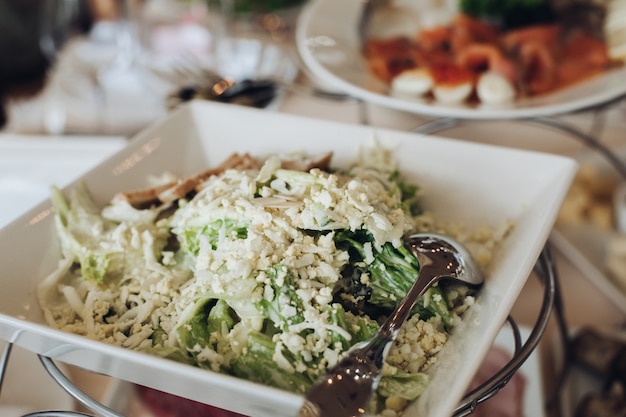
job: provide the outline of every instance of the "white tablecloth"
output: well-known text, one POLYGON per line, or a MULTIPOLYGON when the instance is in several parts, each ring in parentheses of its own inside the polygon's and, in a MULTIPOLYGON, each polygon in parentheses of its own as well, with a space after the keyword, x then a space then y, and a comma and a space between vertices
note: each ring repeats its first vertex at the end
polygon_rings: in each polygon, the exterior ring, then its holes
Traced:
POLYGON ((0 134, 0 228, 8 223, 34 205, 49 197, 50 185, 63 186, 88 170, 125 145, 126 139, 120 136, 104 137, 73 137, 6 134, 0 134))

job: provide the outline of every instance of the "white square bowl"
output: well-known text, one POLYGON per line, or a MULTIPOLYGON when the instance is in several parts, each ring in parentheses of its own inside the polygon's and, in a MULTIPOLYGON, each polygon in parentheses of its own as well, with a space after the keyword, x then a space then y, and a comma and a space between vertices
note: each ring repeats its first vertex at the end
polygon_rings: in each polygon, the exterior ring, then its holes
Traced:
MULTIPOLYGON (((168 171, 178 175, 193 174, 218 163, 235 151, 261 155, 274 152, 303 151, 314 153, 333 150, 335 166, 353 161, 360 147, 369 144, 374 136, 384 146, 393 148, 403 171, 422 188, 424 207, 442 220, 457 221, 470 225, 498 225, 505 221, 514 221, 514 229, 500 248, 475 306, 466 313, 462 324, 456 328, 432 369, 432 380, 426 392, 407 409, 406 416, 448 417, 457 404, 509 312, 543 248, 576 169, 576 163, 570 158, 382 129, 312 119, 223 104, 195 102, 180 109, 132 139, 126 147, 78 179, 85 182, 98 203, 105 204, 116 192, 144 187, 148 176, 168 171)), ((0 337, 43 355, 91 370, 255 417, 294 417, 304 400, 301 396, 139 352, 129 350, 53 329, 45 324, 36 296, 37 285, 54 269, 61 256, 55 234, 51 204, 43 201, 0 231, 2 254, 0 261, 0 337)))

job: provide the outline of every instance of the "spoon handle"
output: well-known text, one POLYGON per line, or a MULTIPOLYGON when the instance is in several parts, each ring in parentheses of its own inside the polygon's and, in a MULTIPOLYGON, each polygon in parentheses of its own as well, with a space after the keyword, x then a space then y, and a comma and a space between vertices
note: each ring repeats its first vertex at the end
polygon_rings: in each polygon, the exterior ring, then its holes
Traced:
POLYGON ((416 303, 429 287, 435 283, 441 276, 429 267, 429 265, 425 265, 421 269, 414 283, 407 294, 393 311, 382 324, 377 333, 367 344, 360 349, 361 354, 365 354, 371 358, 375 358, 381 367, 387 356, 387 347, 395 341, 400 329, 410 314, 416 303))

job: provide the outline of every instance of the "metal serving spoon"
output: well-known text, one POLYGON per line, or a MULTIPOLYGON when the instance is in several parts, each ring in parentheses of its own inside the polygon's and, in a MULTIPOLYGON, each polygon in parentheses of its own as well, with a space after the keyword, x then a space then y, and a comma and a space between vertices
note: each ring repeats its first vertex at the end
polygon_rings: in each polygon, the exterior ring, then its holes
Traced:
POLYGON ((405 297, 382 325, 376 335, 371 339, 352 348, 337 365, 316 383, 306 395, 305 402, 297 417, 352 417, 364 414, 371 396, 380 379, 380 373, 388 352, 400 329, 417 301, 430 286, 442 279, 453 279, 471 286, 478 286, 483 283, 484 277, 466 248, 456 241, 444 235, 429 233, 417 233, 406 237, 404 241, 419 261, 420 271, 412 287, 405 297))

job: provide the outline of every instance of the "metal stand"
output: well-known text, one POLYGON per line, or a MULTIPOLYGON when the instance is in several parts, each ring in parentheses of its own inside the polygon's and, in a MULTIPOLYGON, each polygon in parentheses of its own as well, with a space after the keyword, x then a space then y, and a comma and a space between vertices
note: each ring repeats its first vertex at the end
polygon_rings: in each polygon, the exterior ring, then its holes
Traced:
MULTIPOLYGON (((464 416, 472 412, 477 404, 493 396, 507 383, 511 376, 519 367, 537 345, 545 329, 548 319, 542 324, 545 314, 550 315, 545 310, 548 304, 554 310, 558 334, 562 352, 562 361, 561 368, 557 370, 557 374, 553 390, 549 393, 545 404, 547 411, 551 411, 557 416, 561 416, 561 398, 563 385, 569 373, 571 362, 570 340, 569 327, 566 320, 563 302, 558 284, 558 279, 555 266, 549 256, 545 259, 541 255, 536 268, 543 268, 543 274, 554 274, 553 278, 545 281, 554 285, 552 289, 546 287, 541 314, 526 344, 506 366, 486 383, 484 387, 480 387, 466 397, 458 408, 455 416, 464 416), (551 299, 547 298, 552 293, 551 299), (523 359, 520 364, 518 359, 523 359), (497 383, 500 378, 501 384, 497 383)), ((624 97, 619 98, 590 110, 602 118, 600 123, 594 122, 590 133, 583 132, 573 126, 557 120, 548 118, 537 118, 519 119, 518 121, 559 131, 572 138, 578 140, 588 147, 596 151, 605 158, 622 178, 626 181, 626 163, 619 158, 610 148, 600 142, 597 137, 599 129, 604 122, 604 111, 612 106, 621 103, 624 97)), ((457 127, 470 121, 451 118, 439 118, 423 123, 413 130, 417 133, 426 134, 432 134, 457 127)))
MULTIPOLYGON (((594 135, 585 133, 574 127, 563 122, 547 118, 532 118, 528 119, 519 119, 520 122, 536 125, 559 131, 573 138, 578 140, 590 148, 600 153, 625 180, 626 178, 626 165, 615 154, 612 150, 600 142, 594 135)), ((417 133, 431 134, 446 130, 460 126, 468 121, 452 118, 441 118, 423 123, 413 130, 417 133)))
MULTIPOLYGON (((505 386, 513 375, 527 359, 537 346, 544 332, 554 305, 557 292, 557 272, 550 254, 550 250, 547 245, 542 252, 535 267, 535 272, 544 284, 544 297, 538 319, 527 340, 522 344, 521 336, 518 327, 512 317, 508 318, 515 341, 515 353, 512 359, 498 372, 483 384, 465 396, 454 412, 454 416, 465 416, 472 413, 478 404, 489 399, 505 386)), ((124 416, 100 403, 83 392, 57 367, 52 359, 44 356, 38 355, 42 364, 51 377, 71 396, 82 405, 92 412, 94 416, 109 417, 124 417, 124 416)), ((41 411, 28 414, 23 417, 65 417, 92 416, 92 415, 74 411, 58 411, 41 411)), ((0 364, 0 389, 5 369, 9 360, 12 344, 8 343, 4 351, 0 364)))
POLYGON ((501 369, 483 384, 467 394, 455 410, 454 417, 470 415, 479 403, 487 400, 495 395, 506 385, 517 370, 522 366, 538 345, 549 322, 550 316, 559 292, 556 267, 552 259, 550 248, 546 244, 535 266, 535 274, 542 279, 544 286, 544 295, 538 319, 526 341, 522 346, 518 328, 514 320, 509 316, 509 321, 514 333, 516 349, 512 359, 501 369))
MULTIPOLYGON (((466 416, 474 412, 477 405, 489 399, 498 393, 524 363, 539 344, 553 312, 556 318, 560 337, 563 344, 564 362, 555 386, 555 391, 548 396, 547 407, 558 409, 560 405, 560 389, 567 374, 570 358, 568 346, 569 338, 568 328, 565 318, 556 268, 551 255, 549 245, 546 244, 535 265, 535 273, 544 283, 544 296, 537 320, 527 340, 522 344, 519 328, 511 316, 508 320, 515 340, 515 351, 512 359, 502 368, 484 383, 466 395, 454 411, 454 417, 466 416)), ((90 397, 73 384, 59 369, 50 358, 39 355, 42 364, 53 379, 71 396, 95 415, 105 417, 125 417, 90 397)), ((593 135, 584 133, 573 127, 551 119, 533 118, 520 121, 558 130, 581 141, 586 145, 602 154, 611 163, 624 179, 626 179, 626 165, 608 148, 599 142, 593 135)), ((424 123, 414 130, 418 133, 429 134, 456 127, 467 121, 449 118, 441 118, 424 123)), ((25 417, 59 417, 90 416, 89 414, 73 411, 41 411, 25 415, 25 417)), ((1 389, 5 371, 9 360, 12 344, 8 343, 0 360, 0 389, 1 389)), ((358 100, 361 123, 367 124, 368 120, 364 102, 358 100)))

